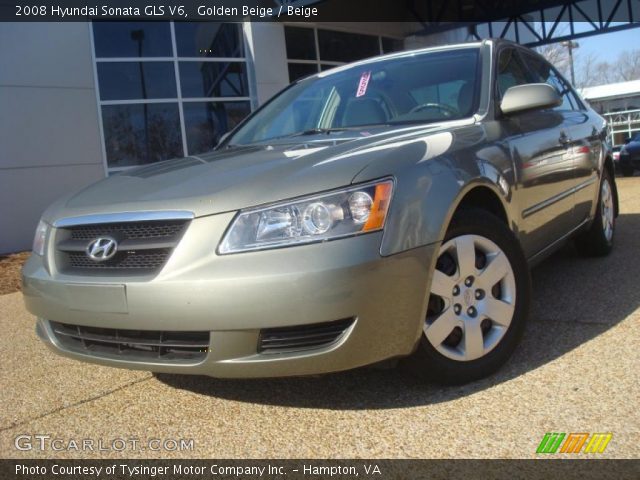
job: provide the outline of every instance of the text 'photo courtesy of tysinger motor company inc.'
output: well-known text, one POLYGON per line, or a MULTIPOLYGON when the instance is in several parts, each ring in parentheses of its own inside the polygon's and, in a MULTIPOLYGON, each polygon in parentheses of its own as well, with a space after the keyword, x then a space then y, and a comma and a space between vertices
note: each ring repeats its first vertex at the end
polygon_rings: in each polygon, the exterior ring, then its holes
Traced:
POLYGON ((640 475, 640 254, 640 0, 238 0, 158 2, 66 0, 0 1, 0 329, 0 480, 329 479, 635 479, 640 475))

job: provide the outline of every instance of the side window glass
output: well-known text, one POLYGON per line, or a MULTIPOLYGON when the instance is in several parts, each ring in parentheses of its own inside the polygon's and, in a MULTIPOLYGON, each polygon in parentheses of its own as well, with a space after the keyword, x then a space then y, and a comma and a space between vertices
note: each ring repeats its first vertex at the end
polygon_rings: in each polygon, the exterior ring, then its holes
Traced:
POLYGON ((573 93, 567 82, 562 79, 551 65, 534 56, 525 53, 526 61, 530 68, 534 78, 534 82, 539 83, 546 83, 552 86, 558 93, 561 97, 562 101, 561 105, 555 108, 555 110, 578 110, 582 107, 580 103, 573 93))
POLYGON ((501 51, 498 61, 496 81, 497 79, 498 98, 502 99, 506 91, 511 87, 524 84, 529 83, 526 69, 521 62, 515 50, 510 47, 501 51))

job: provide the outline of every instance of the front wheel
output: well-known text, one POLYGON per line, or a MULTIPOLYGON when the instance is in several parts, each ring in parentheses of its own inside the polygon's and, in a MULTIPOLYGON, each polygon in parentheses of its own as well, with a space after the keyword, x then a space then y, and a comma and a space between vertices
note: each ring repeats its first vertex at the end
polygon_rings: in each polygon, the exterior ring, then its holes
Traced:
POLYGON ((456 215, 440 248, 432 280, 426 316, 418 349, 409 360, 413 370, 429 380, 445 384, 461 384, 487 376, 495 371, 509 359, 522 335, 528 314, 531 288, 528 266, 518 241, 506 225, 493 215, 482 210, 465 210, 456 215))
POLYGON ((626 167, 621 167, 620 169, 624 177, 630 177, 634 175, 634 168, 632 167, 624 166, 626 167))

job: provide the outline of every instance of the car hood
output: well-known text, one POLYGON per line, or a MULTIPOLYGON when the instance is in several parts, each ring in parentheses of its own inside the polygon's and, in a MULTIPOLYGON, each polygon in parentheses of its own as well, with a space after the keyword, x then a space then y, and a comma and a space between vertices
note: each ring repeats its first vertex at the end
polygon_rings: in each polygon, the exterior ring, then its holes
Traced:
POLYGON ((266 145, 254 145, 228 148, 201 155, 171 160, 133 169, 111 176, 57 202, 45 214, 45 220, 52 222, 60 218, 92 214, 163 210, 185 210, 200 216, 232 211, 340 187, 386 175, 393 175, 395 169, 407 164, 426 160, 447 150, 453 142, 455 126, 450 124, 363 131, 352 131, 291 138, 266 145), (367 170, 372 170, 373 178, 367 178, 367 170), (378 168, 367 169, 374 163, 378 168))

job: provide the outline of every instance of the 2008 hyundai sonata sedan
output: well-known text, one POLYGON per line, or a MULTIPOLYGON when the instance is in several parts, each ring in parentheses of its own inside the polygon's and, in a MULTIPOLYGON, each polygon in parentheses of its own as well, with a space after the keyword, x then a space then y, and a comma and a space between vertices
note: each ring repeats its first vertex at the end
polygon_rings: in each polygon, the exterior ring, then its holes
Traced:
POLYGON ((445 383, 467 382, 489 374, 508 360, 524 330, 531 294, 529 268, 571 238, 585 255, 607 255, 613 244, 618 199, 604 120, 585 104, 565 79, 537 53, 506 41, 489 41, 398 53, 339 67, 293 83, 245 120, 209 153, 148 165, 121 172, 56 202, 44 214, 36 232, 33 254, 22 272, 27 309, 37 316, 37 333, 46 344, 65 356, 112 366, 223 377, 255 377, 301 375, 338 371, 401 357, 426 378, 445 383))

